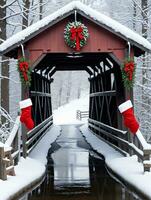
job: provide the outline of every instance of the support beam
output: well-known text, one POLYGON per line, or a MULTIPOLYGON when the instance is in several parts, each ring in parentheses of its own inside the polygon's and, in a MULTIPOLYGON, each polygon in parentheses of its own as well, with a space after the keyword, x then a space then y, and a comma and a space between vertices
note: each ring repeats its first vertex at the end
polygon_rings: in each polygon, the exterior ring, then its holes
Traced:
POLYGON ((87 70, 87 72, 90 76, 94 74, 93 73, 87 66, 85 69, 86 72, 87 70))
POLYGON ((45 74, 45 75, 49 74, 51 70, 52 70, 57 66, 52 65, 54 66, 50 66, 46 69, 45 74))
POLYGON ((55 73, 57 71, 56 68, 57 67, 53 68, 51 72, 49 74, 50 79, 55 73))

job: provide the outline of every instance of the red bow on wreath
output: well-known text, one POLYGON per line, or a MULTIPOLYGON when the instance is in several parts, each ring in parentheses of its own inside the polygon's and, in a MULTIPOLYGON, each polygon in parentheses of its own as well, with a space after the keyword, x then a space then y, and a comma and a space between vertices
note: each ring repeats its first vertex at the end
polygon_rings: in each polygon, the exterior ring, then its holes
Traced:
POLYGON ((82 33, 83 32, 83 28, 81 27, 75 27, 77 28, 73 27, 72 27, 70 31, 71 33, 71 40, 76 40, 76 50, 79 51, 80 49, 80 39, 81 41, 84 37, 82 33))
POLYGON ((135 66, 134 67, 134 62, 130 61, 132 62, 125 63, 124 65, 124 69, 123 69, 127 75, 129 80, 132 81, 133 77, 134 68, 135 66))
POLYGON ((25 81, 29 81, 28 80, 27 72, 29 67, 28 62, 27 62, 23 61, 25 62, 20 62, 19 65, 19 69, 22 73, 25 81))

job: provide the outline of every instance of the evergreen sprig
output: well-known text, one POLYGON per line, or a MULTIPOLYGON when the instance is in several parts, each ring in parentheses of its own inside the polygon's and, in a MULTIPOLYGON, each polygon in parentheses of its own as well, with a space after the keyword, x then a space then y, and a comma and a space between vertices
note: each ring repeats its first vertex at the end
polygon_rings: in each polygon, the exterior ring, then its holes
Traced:
POLYGON ((23 57, 19 59, 18 62, 18 67, 17 68, 20 75, 20 80, 22 83, 23 84, 26 86, 30 86, 31 84, 31 73, 32 71, 29 65, 29 61, 25 58, 23 57), (28 68, 26 72, 28 79, 29 80, 25 80, 23 73, 20 68, 20 64, 23 63, 24 62, 28 63, 28 68))
POLYGON ((124 83, 124 87, 128 89, 129 90, 133 88, 135 81, 135 74, 136 64, 135 64, 133 59, 132 58, 129 58, 125 59, 125 60, 121 67, 123 83, 124 83), (131 70, 132 76, 130 80, 130 76, 128 72, 126 72, 125 67, 126 69, 126 65, 133 65, 134 67, 132 71, 131 70))
POLYGON ((89 33, 87 28, 83 23, 79 22, 69 22, 66 26, 64 30, 64 37, 65 41, 69 47, 74 48, 75 50, 76 46, 76 40, 71 40, 71 33, 70 31, 72 27, 77 28, 77 27, 81 27, 83 30, 82 35, 84 36, 83 39, 80 40, 80 47, 84 47, 82 46, 86 45, 88 37, 89 37, 89 33))

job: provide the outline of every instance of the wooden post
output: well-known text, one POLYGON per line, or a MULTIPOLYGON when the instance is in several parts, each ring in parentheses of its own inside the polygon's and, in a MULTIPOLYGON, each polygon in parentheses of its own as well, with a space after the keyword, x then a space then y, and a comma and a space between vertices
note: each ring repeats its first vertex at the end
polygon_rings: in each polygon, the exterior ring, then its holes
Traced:
POLYGON ((24 130, 22 133, 22 139, 23 153, 23 157, 26 158, 27 156, 27 149, 28 151, 26 143, 27 141, 27 134, 24 130))
POLYGON ((4 148, 5 147, 0 147, 0 179, 5 180, 7 180, 6 166, 6 162, 4 160, 5 155, 4 148))
MULTIPOLYGON (((18 130, 14 139, 13 146, 13 148, 14 152, 18 150, 19 150, 19 137, 18 130)), ((19 153, 18 156, 15 158, 14 163, 16 166, 18 164, 19 158, 19 153)))
MULTIPOLYGON (((144 149, 143 152, 144 152, 143 161, 149 161, 150 159, 151 149, 144 149)), ((150 166, 150 164, 146 164, 144 163, 143 167, 144 165, 144 172, 148 171, 149 173, 150 171, 151 164, 150 166)))

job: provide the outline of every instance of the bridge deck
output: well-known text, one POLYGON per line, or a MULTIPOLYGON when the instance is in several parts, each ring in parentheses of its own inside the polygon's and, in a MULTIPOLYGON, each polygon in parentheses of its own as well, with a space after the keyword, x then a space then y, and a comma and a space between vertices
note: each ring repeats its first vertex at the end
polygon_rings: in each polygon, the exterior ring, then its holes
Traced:
POLYGON ((94 152, 91 146, 87 143, 85 139, 82 135, 79 130, 79 125, 65 125, 60 127, 62 128, 61 135, 57 139, 51 146, 48 152, 47 159, 47 173, 46 178, 40 189, 40 193, 36 192, 31 196, 30 194, 29 200, 44 199, 42 200, 49 199, 56 200, 61 199, 82 200, 80 199, 89 200, 106 199, 110 200, 112 199, 121 200, 124 192, 126 196, 130 195, 132 199, 134 194, 129 194, 129 191, 124 189, 124 187, 112 178, 108 174, 106 169, 104 159, 99 155, 94 152))

